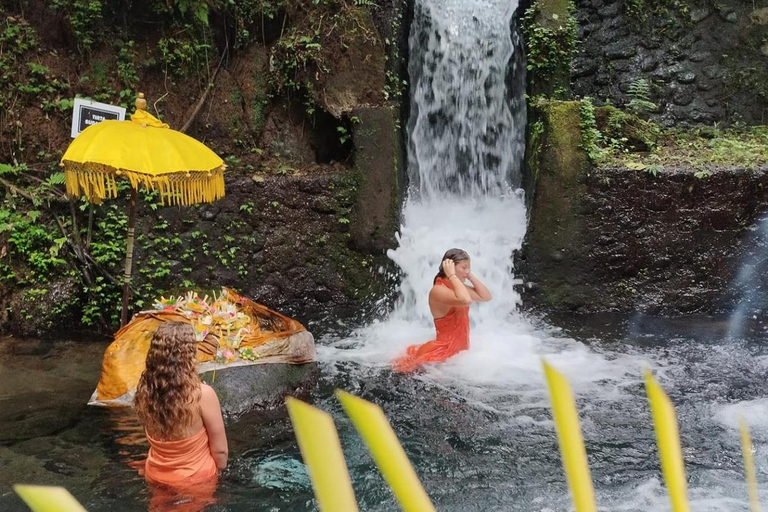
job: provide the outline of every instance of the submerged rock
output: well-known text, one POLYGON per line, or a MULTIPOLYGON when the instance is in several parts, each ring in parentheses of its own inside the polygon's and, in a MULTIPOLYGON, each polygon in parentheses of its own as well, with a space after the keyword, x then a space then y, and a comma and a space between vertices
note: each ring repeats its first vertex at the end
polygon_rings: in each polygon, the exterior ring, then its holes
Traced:
POLYGON ((242 366, 206 372, 201 377, 214 388, 219 398, 223 412, 226 418, 234 419, 250 411, 280 405, 286 396, 305 390, 312 386, 317 378, 318 370, 316 362, 302 365, 272 364, 242 366))

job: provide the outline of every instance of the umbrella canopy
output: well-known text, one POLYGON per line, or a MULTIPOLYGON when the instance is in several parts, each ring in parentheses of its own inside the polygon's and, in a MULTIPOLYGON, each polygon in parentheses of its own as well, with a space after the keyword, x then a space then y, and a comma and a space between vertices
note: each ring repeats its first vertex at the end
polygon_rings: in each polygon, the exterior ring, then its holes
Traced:
POLYGON ((83 196, 96 204, 108 197, 117 197, 116 179, 127 178, 135 190, 141 186, 149 190, 159 190, 163 204, 186 205, 217 200, 225 196, 223 172, 226 167, 222 159, 206 146, 193 138, 172 129, 144 110, 146 103, 141 96, 137 103, 137 109, 129 121, 106 120, 86 128, 71 144, 62 158, 61 164, 65 170, 67 194, 73 197, 83 196))
POLYGON ((90 202, 99 204, 103 199, 118 196, 116 179, 127 178, 132 185, 129 209, 126 255, 124 272, 121 325, 126 325, 132 268, 137 191, 140 186, 146 189, 159 191, 163 204, 184 205, 214 201, 225 196, 223 172, 226 166, 221 158, 199 141, 173 129, 145 111, 147 103, 143 94, 139 93, 135 112, 129 121, 106 120, 86 128, 70 145, 60 161, 65 173, 67 195, 71 197, 86 197, 90 202))

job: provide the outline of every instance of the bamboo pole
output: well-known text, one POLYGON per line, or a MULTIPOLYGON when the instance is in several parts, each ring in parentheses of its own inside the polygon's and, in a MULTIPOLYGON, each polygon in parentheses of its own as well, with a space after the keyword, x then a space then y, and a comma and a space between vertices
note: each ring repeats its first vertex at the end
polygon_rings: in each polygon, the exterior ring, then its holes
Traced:
POLYGON ((121 322, 121 327, 126 325, 128 321, 128 304, 130 297, 130 288, 132 271, 132 267, 134 244, 134 230, 136 217, 137 193, 137 189, 132 187, 131 192, 129 209, 128 228, 126 255, 124 271, 121 322))

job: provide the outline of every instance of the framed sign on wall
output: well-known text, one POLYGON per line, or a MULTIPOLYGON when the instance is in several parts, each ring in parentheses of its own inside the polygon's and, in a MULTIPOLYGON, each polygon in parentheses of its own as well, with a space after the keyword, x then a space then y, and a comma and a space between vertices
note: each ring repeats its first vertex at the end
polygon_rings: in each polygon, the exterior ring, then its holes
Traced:
POLYGON ((126 109, 123 107, 96 102, 86 98, 75 98, 74 103, 71 131, 72 138, 76 137, 87 127, 105 120, 125 120, 126 109))

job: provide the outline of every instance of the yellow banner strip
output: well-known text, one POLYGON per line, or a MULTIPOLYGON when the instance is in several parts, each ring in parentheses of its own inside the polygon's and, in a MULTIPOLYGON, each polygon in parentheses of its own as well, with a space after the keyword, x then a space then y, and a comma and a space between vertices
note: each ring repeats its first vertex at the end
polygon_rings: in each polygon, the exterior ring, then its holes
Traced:
POLYGON ((690 512, 687 494, 687 488, 676 414, 669 398, 653 377, 649 370, 644 370, 646 390, 650 403, 663 475, 669 492, 673 512, 690 512))
POLYGON ((290 397, 285 400, 303 458, 308 470, 320 511, 325 512, 357 512, 358 509, 347 468, 336 429, 332 417, 328 414, 299 400, 290 397))
POLYGON ((760 508, 756 474, 752 450, 752 445, 748 427, 746 422, 743 417, 739 417, 741 445, 744 461, 746 477, 750 502, 750 508, 751 512, 760 512, 760 508))
POLYGON ((544 370, 551 398, 553 418, 557 432, 563 465, 576 512, 596 512, 596 505, 591 477, 587 461, 586 452, 580 427, 577 410, 571 389, 566 378, 545 361, 543 361, 544 370))
POLYGON ((14 485, 14 490, 30 508, 34 512, 86 512, 85 508, 65 489, 61 487, 35 486, 33 485, 14 485))
POLYGON ((382 409, 378 406, 348 393, 337 390, 336 395, 350 419, 365 442, 375 461, 386 481, 393 491, 402 508, 406 512, 434 512, 435 509, 429 497, 423 488, 415 471, 382 409))

